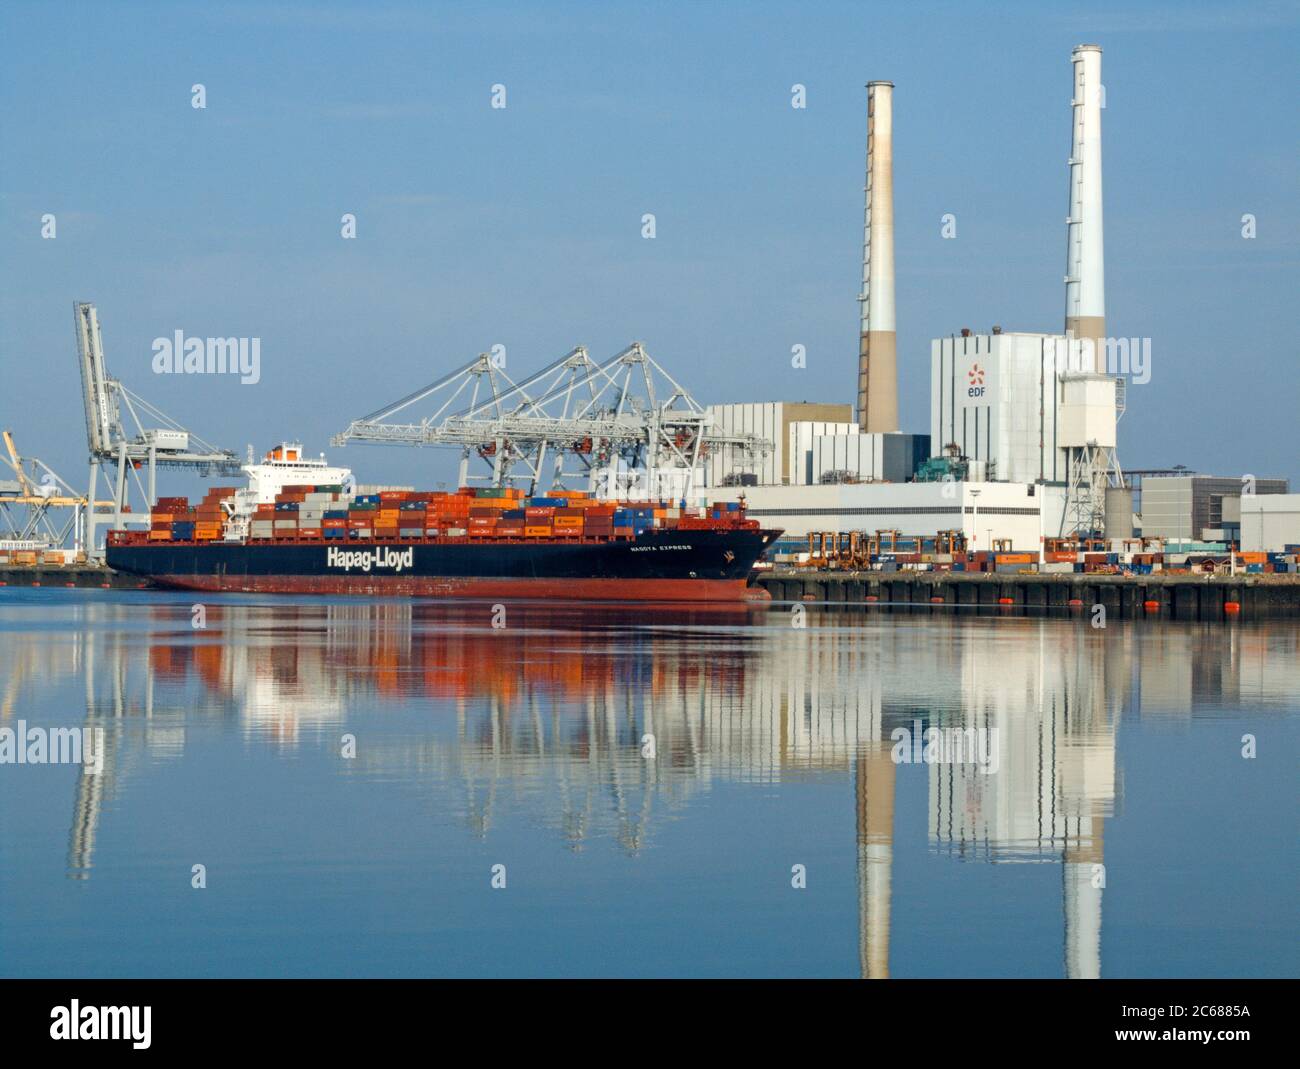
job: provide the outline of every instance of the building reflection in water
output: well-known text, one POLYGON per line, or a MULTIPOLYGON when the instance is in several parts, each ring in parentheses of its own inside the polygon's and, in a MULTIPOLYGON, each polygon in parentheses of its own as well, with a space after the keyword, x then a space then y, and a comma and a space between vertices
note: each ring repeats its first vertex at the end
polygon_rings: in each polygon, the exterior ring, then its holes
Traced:
POLYGON ((594 837, 608 836, 634 854, 651 842, 657 818, 683 818, 693 796, 716 780, 763 782, 827 773, 852 776, 856 812, 860 966, 863 977, 888 976, 896 783, 901 775, 927 775, 930 848, 961 862, 1061 864, 1065 976, 1098 977, 1104 884, 1104 826, 1119 801, 1115 734, 1123 716, 1221 716, 1224 706, 1284 704, 1300 687, 1295 630, 1201 625, 1117 626, 1103 630, 1040 619, 810 612, 802 630, 781 609, 681 609, 511 606, 505 630, 491 627, 491 606, 388 602, 208 604, 206 629, 193 629, 188 604, 154 602, 147 629, 139 629, 139 609, 111 603, 84 608, 84 627, 63 647, 15 634, 1 713, 7 720, 24 679, 73 674, 84 676, 88 727, 105 727, 104 772, 78 778, 68 858, 70 876, 89 875, 102 808, 134 766, 180 756, 192 732, 239 730, 250 743, 291 750, 311 744, 337 753, 342 733, 365 728, 355 760, 338 759, 339 773, 426 782, 476 836, 490 836, 499 808, 521 806, 576 851, 594 837), (997 772, 988 775, 971 762, 900 769, 891 755, 893 731, 915 727, 987 729, 998 750, 997 772), (408 730, 374 730, 373 723, 401 710, 420 719, 408 730), (655 760, 642 757, 646 736, 654 736, 655 760))

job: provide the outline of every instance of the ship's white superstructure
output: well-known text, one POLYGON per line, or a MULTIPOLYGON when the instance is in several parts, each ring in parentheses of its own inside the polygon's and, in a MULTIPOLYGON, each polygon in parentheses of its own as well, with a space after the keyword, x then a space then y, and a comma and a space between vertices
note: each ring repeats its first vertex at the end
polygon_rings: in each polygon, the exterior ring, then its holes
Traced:
POLYGON ((246 537, 248 522, 258 505, 273 503, 284 487, 295 485, 339 485, 351 490, 355 485, 351 469, 329 465, 323 454, 316 458, 305 457, 301 443, 283 442, 266 453, 261 463, 253 463, 250 445, 248 461, 240 468, 248 477, 248 485, 235 491, 233 511, 226 535, 227 539, 242 539, 246 537))

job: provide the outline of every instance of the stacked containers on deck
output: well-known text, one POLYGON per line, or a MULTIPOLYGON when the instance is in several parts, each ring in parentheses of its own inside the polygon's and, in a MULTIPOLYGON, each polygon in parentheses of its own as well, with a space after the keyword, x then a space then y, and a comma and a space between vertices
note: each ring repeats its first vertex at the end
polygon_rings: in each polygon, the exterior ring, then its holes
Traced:
POLYGON ((212 541, 222 538, 227 513, 222 503, 233 498, 236 492, 235 487, 213 487, 208 490, 200 504, 194 509, 195 517, 194 539, 201 541, 212 541))
POLYGON ((289 541, 296 540, 298 536, 300 506, 305 498, 305 489, 286 486, 276 497, 274 504, 273 531, 273 539, 279 541, 289 541))
POLYGON ((190 509, 187 497, 160 497, 151 511, 149 536, 149 541, 168 541, 183 540, 188 541, 194 539, 194 512, 190 509))
POLYGON ((322 502, 323 506, 320 519, 321 537, 325 540, 339 540, 347 538, 349 495, 344 494, 342 485, 326 485, 317 487, 317 493, 329 494, 329 500, 322 502))
POLYGON ((373 537, 381 501, 380 494, 355 495, 347 507, 346 532, 348 540, 369 539, 373 537))
MULTIPOLYGON (((254 541, 344 540, 418 540, 429 538, 588 540, 634 538, 653 528, 738 526, 748 522, 739 503, 718 504, 710 517, 704 509, 688 511, 667 502, 613 502, 597 500, 580 491, 527 498, 522 490, 503 488, 461 489, 455 492, 395 490, 349 496, 340 485, 293 485, 284 487, 271 502, 257 505, 250 520, 249 537, 254 541)), ((220 539, 226 512, 221 503, 235 494, 231 488, 213 488, 198 507, 191 510, 185 498, 161 498, 152 518, 149 540, 220 539)))
MULTIPOLYGON (((299 537, 309 540, 323 539, 327 536, 326 517, 331 513, 337 513, 342 495, 342 486, 335 484, 297 487, 293 488, 302 494, 298 510, 299 537)), ((330 531, 342 532, 344 528, 336 517, 331 517, 330 531)), ((327 537, 341 537, 338 533, 327 537)))

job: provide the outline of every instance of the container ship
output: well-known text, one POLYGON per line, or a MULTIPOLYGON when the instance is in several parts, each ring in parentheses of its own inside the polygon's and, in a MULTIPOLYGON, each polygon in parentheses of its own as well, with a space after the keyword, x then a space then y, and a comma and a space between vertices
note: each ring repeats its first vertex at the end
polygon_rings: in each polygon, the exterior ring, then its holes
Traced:
POLYGON ((305 456, 299 443, 281 443, 259 464, 245 464, 248 486, 212 488, 195 507, 182 497, 160 497, 150 516, 150 529, 109 532, 105 560, 111 568, 169 588, 197 591, 483 598, 714 602, 762 599, 769 595, 752 584, 755 564, 780 533, 745 517, 744 503, 722 503, 706 509, 662 502, 614 502, 572 490, 530 497, 512 488, 462 488, 453 492, 357 488, 351 472, 305 456))

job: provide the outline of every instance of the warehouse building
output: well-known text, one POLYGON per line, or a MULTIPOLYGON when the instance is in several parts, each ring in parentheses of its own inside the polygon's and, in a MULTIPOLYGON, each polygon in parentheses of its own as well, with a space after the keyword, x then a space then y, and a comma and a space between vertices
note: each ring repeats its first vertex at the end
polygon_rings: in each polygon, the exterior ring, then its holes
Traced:
POLYGON ((1240 527, 1240 548, 1246 552, 1283 552, 1287 546, 1300 546, 1300 494, 1279 493, 1257 494, 1239 497, 1240 527))
POLYGON ((1158 537, 1191 541, 1218 541, 1235 536, 1234 527, 1244 519, 1246 501, 1253 496, 1286 495, 1289 488, 1287 479, 1253 479, 1253 494, 1243 494, 1243 489, 1250 487, 1249 477, 1224 477, 1189 474, 1174 476, 1147 476, 1142 480, 1140 509, 1142 534, 1146 537, 1158 537))

